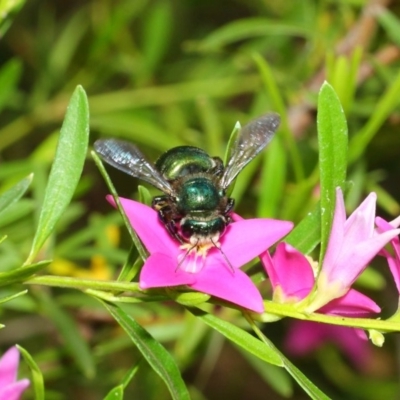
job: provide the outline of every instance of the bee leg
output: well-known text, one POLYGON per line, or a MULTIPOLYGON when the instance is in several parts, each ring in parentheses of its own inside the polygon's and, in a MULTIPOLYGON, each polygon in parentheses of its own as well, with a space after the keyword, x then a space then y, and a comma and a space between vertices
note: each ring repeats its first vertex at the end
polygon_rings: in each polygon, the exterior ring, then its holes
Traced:
POLYGON ((184 242, 182 238, 179 234, 177 227, 177 224, 180 220, 180 218, 177 218, 171 205, 170 196, 157 196, 153 198, 152 204, 152 208, 158 212, 159 217, 161 221, 164 225, 169 234, 174 238, 180 243, 183 244, 184 242))
POLYGON ((157 196, 153 198, 152 203, 152 208, 157 211, 159 211, 164 208, 170 206, 170 204, 168 196, 157 196))

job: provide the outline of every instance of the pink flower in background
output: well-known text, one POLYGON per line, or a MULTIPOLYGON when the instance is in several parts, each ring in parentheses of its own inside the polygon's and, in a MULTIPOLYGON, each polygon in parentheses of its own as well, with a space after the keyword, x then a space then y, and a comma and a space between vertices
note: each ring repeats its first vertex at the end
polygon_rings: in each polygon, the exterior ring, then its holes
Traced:
MULTIPOLYGON (((288 244, 284 243, 279 243, 272 258, 267 252, 262 256, 262 260, 272 285, 274 300, 281 303, 298 303, 310 294, 314 286, 317 267, 313 268, 310 261, 300 252, 288 244)), ((286 348, 296 355, 302 355, 320 346, 324 341, 331 340, 348 353, 351 358, 356 364, 367 356, 367 336, 363 330, 313 322, 307 321, 295 321, 292 326, 285 341, 286 348)), ((351 317, 365 317, 371 314, 380 312, 379 306, 369 298, 356 290, 350 289, 347 293, 338 298, 329 301, 316 311, 323 314, 351 317)))
POLYGON ((284 347, 287 352, 295 356, 305 356, 321 347, 327 343, 333 343, 349 358, 358 369, 362 370, 371 358, 371 347, 364 333, 364 337, 360 337, 360 331, 352 328, 307 321, 295 320, 290 322, 290 327, 284 341, 284 347))
MULTIPOLYGON (((180 244, 169 235, 164 226, 160 223, 157 212, 145 205, 128 199, 120 198, 121 203, 130 222, 150 254, 141 271, 139 282, 142 289, 186 285, 193 289, 225 300, 259 313, 264 311, 263 300, 257 288, 248 276, 240 270, 242 266, 262 253, 291 230, 294 225, 290 222, 267 219, 251 219, 234 222, 228 226, 226 232, 220 239, 221 250, 229 261, 229 265, 219 249, 215 248, 209 249, 206 255, 193 253, 186 255, 180 244)), ((115 206, 113 198, 108 195, 107 200, 115 206)))
MULTIPOLYGON (((284 243, 279 243, 272 258, 267 252, 261 257, 263 264, 270 279, 273 290, 273 297, 275 301, 282 303, 298 303, 310 294, 315 282, 315 276, 316 272, 307 258, 295 248, 288 244, 284 243)), ((325 304, 318 308, 318 312, 326 314, 347 316, 351 317, 363 316, 373 313, 379 313, 380 309, 378 305, 366 296, 351 288, 347 293, 339 298, 331 300, 325 304)))
MULTIPOLYGON (((380 254, 384 255, 387 259, 390 270, 392 274, 399 294, 400 294, 400 241, 398 236, 395 236, 390 242, 392 249, 392 253, 385 249, 382 249, 380 254)), ((398 228, 400 224, 400 217, 399 217, 392 221, 388 222, 378 216, 376 219, 377 230, 379 233, 392 231, 394 228, 398 228)))
POLYGON ((16 347, 12 347, 1 357, 0 362, 0 400, 16 400, 20 399, 22 394, 26 389, 30 383, 28 379, 23 379, 17 382, 17 377, 19 361, 19 352, 16 347))
POLYGON ((318 289, 317 297, 314 299, 315 307, 319 307, 333 299, 340 297, 347 293, 354 282, 367 266, 371 259, 380 252, 382 248, 399 234, 400 230, 392 228, 382 232, 376 232, 375 225, 376 193, 371 193, 357 209, 346 220, 346 215, 343 194, 340 188, 337 188, 334 217, 329 241, 317 283, 318 289))

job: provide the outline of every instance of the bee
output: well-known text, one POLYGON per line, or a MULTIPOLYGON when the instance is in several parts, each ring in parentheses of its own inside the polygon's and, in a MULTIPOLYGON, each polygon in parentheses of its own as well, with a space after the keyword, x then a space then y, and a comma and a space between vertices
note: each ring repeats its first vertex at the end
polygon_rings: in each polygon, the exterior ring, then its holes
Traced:
POLYGON ((194 248, 198 249, 202 248, 219 247, 219 240, 232 220, 232 214, 234 206, 234 199, 227 196, 227 191, 241 170, 265 148, 272 138, 280 123, 280 117, 274 113, 269 113, 250 122, 239 131, 231 147, 226 167, 219 157, 211 157, 202 149, 190 146, 183 146, 175 147, 162 154, 154 164, 148 161, 136 146, 128 142, 115 139, 105 139, 97 140, 94 144, 95 151, 106 163, 134 177, 144 180, 165 194, 153 197, 152 208, 158 212, 159 218, 171 236, 182 245, 186 245, 190 250, 194 248))

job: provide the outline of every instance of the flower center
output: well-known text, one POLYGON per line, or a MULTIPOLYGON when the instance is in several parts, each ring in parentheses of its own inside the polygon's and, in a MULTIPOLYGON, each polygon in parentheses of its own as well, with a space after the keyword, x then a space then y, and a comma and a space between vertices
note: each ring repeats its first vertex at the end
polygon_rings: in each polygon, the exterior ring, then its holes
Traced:
POLYGON ((209 250, 214 247, 219 247, 220 245, 218 241, 219 237, 213 238, 204 238, 197 239, 195 243, 190 242, 182 244, 179 248, 183 251, 178 255, 178 265, 177 269, 181 269, 187 272, 195 274, 201 271, 205 264, 206 258, 209 250))

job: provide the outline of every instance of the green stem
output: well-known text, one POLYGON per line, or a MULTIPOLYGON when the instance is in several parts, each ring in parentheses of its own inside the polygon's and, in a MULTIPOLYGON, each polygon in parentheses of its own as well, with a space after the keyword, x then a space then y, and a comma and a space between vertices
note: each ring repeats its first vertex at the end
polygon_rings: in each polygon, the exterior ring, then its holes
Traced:
POLYGON ((24 282, 26 284, 34 284, 50 286, 70 288, 85 289, 103 290, 116 291, 127 291, 141 293, 144 293, 140 290, 138 282, 126 282, 108 281, 104 281, 85 279, 67 277, 53 276, 48 276, 44 275, 46 276, 41 276, 32 278, 24 282))
POLYGON ((366 318, 350 318, 346 317, 329 315, 314 313, 309 314, 299 311, 290 304, 285 304, 275 303, 271 301, 264 301, 265 306, 268 313, 284 317, 290 317, 302 320, 311 321, 335 325, 345 326, 369 330, 370 329, 375 329, 379 331, 394 332, 400 331, 400 322, 385 320, 386 321, 366 318))

